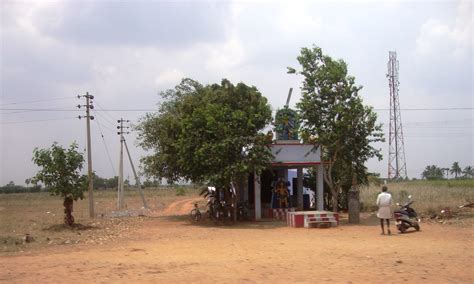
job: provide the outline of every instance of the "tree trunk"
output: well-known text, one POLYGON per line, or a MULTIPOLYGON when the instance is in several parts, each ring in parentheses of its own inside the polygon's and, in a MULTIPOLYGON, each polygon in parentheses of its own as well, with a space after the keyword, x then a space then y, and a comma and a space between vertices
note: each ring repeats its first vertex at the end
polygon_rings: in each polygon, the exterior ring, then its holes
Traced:
POLYGON ((352 186, 348 192, 348 207, 349 219, 349 223, 356 224, 360 223, 360 206, 359 191, 357 187, 358 186, 352 186))
POLYGON ((240 196, 240 183, 237 183, 237 187, 234 186, 235 191, 235 195, 232 196, 232 207, 233 211, 232 214, 234 224, 236 221, 237 223, 237 204, 238 196, 240 196))
POLYGON ((337 187, 332 187, 331 190, 332 200, 333 212, 338 212, 338 192, 337 187))
POLYGON ((357 185, 357 177, 355 173, 353 173, 352 178, 352 185, 348 192, 348 203, 349 223, 357 224, 360 223, 360 204, 359 193, 359 189, 357 185))
POLYGON ((63 205, 64 205, 65 209, 64 211, 65 215, 64 220, 66 225, 72 226, 74 223, 74 217, 72 216, 73 208, 73 204, 74 200, 73 199, 69 197, 65 197, 63 205))

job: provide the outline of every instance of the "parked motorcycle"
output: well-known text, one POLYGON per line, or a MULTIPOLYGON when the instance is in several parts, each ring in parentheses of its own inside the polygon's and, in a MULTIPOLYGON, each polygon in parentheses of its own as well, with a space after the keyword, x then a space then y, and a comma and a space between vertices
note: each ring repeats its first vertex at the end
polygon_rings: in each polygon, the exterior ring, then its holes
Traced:
POLYGON ((237 219, 240 221, 244 221, 249 220, 249 207, 248 202, 242 201, 237 204, 237 219))
POLYGON ((411 195, 409 195, 408 200, 405 204, 401 205, 398 202, 397 205, 401 208, 394 212, 396 223, 397 228, 401 233, 405 233, 407 229, 412 228, 413 228, 417 231, 421 230, 420 229, 420 224, 419 226, 420 221, 415 210, 410 206, 415 202, 411 199, 411 195))

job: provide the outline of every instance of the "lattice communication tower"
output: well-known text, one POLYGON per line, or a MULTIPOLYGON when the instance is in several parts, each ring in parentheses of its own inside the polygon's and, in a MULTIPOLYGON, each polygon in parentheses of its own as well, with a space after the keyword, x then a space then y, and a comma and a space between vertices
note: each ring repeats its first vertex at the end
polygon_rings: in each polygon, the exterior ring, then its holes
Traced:
POLYGON ((388 175, 388 179, 391 180, 406 179, 407 175, 405 155, 404 146, 404 142, 401 116, 398 90, 399 92, 399 76, 398 72, 399 68, 399 64, 395 50, 389 52, 388 72, 387 76, 389 81, 390 97, 390 110, 389 133, 389 154, 388 175))

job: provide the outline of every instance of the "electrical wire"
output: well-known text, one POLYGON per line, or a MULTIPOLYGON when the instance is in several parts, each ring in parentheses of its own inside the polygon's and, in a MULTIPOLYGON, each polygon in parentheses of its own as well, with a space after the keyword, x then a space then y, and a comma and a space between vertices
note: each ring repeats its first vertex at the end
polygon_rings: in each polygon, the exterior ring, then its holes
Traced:
POLYGON ((0 108, 1 111, 13 111, 32 112, 43 112, 50 111, 54 112, 55 111, 60 112, 65 111, 63 112, 70 111, 76 112, 80 112, 83 110, 77 109, 63 109, 45 108, 40 108, 42 109, 34 108, 0 108))
POLYGON ((42 102, 55 101, 60 100, 64 100, 69 99, 76 98, 76 96, 70 96, 66 97, 62 97, 45 99, 40 100, 24 101, 15 102, 5 103, 0 104, 0 106, 9 105, 26 104, 42 102))
MULTIPOLYGON (((399 109, 402 111, 449 111, 470 110, 474 110, 474 107, 455 107, 451 108, 411 108, 399 109)), ((60 111, 58 112, 65 111, 82 111, 79 109, 66 109, 44 108, 40 109, 36 108, 0 108, 0 111, 26 111, 24 112, 31 111, 60 111)), ((103 109, 103 108, 99 111, 106 112, 118 112, 116 111, 125 112, 133 112, 152 111, 156 111, 156 109, 103 109)), ((391 109, 373 109, 376 111, 388 111, 391 109)))
POLYGON ((103 119, 103 121, 107 122, 107 123, 113 127, 117 126, 116 125, 116 124, 112 122, 105 116, 94 109, 94 114, 95 114, 103 119))
POLYGON ((0 124, 4 125, 13 124, 17 124, 28 123, 37 122, 54 121, 58 121, 71 119, 75 119, 78 117, 68 117, 66 118, 47 119, 33 120, 21 121, 5 122, 1 122, 0 124))
MULTIPOLYGON (((115 118, 110 115, 107 111, 103 112, 114 122, 116 122, 117 121, 119 116, 118 116, 115 118)), ((104 110, 104 109, 96 100, 95 103, 99 108, 100 110, 104 110)), ((111 123, 114 125, 115 125, 115 123, 111 123)))
POLYGON ((108 150, 107 144, 106 144, 104 136, 102 131, 101 126, 98 120, 94 119, 95 122, 97 123, 100 134, 102 138, 103 143, 111 166, 114 174, 114 176, 116 176, 116 172, 114 167, 113 164, 111 157, 108 150))

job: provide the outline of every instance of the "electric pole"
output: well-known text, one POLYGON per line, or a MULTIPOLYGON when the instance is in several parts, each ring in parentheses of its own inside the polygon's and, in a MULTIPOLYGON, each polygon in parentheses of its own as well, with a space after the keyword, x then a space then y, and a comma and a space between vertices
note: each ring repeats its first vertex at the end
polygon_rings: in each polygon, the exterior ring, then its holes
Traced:
POLYGON ((404 143, 400 108, 399 97, 398 90, 399 92, 399 76, 398 72, 399 68, 399 64, 396 52, 390 50, 389 54, 388 71, 387 77, 389 81, 390 97, 390 112, 389 135, 389 153, 388 176, 388 180, 395 180, 407 178, 406 162, 405 158, 404 143))
POLYGON ((86 115, 77 117, 80 119, 86 117, 87 135, 87 146, 88 168, 88 187, 89 203, 89 207, 90 219, 95 217, 94 209, 93 192, 93 186, 92 165, 91 148, 90 125, 90 120, 94 120, 94 117, 90 115, 90 109, 94 108, 92 104, 93 102, 94 96, 90 95, 87 91, 85 96, 78 95, 78 98, 85 97, 86 99, 86 104, 77 106, 78 108, 85 107, 86 109, 86 115))
POLYGON ((123 133, 127 134, 130 132, 124 132, 124 128, 129 128, 128 126, 124 126, 123 123, 125 122, 129 122, 129 120, 124 120, 122 117, 121 119, 116 121, 120 124, 117 127, 118 131, 117 134, 120 135, 120 156, 119 167, 118 188, 118 202, 117 206, 118 210, 119 210, 123 209, 124 205, 124 192, 123 173, 123 148, 124 138, 123 133))

